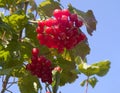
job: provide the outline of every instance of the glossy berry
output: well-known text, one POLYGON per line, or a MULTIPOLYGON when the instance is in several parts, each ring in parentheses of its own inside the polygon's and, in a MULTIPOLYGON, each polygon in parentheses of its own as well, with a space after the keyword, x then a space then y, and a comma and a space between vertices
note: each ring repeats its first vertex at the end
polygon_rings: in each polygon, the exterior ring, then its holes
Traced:
POLYGON ((70 16, 70 11, 67 9, 63 9, 62 11, 62 15, 69 16, 70 16))
POLYGON ((45 20, 45 25, 51 27, 53 25, 54 21, 52 18, 49 18, 45 20))
MULTIPOLYGON (((47 59, 43 56, 39 56, 33 53, 32 54, 31 63, 27 64, 26 67, 27 70, 30 71, 31 74, 36 76, 41 79, 42 82, 48 82, 50 85, 52 82, 52 66, 51 61, 47 59)), ((34 48, 33 47, 32 52, 34 51, 35 53, 39 53, 38 51, 36 52, 35 51, 38 49, 34 48)))
POLYGON ((60 18, 62 15, 62 10, 60 9, 55 9, 53 12, 53 16, 57 18, 60 18))
POLYGON ((41 21, 38 21, 38 26, 43 27, 44 27, 45 23, 42 19, 41 21))
POLYGON ((70 17, 71 22, 72 21, 76 21, 78 19, 77 14, 71 14, 70 17))
POLYGON ((62 71, 60 70, 62 70, 60 66, 58 66, 54 68, 55 71, 60 72, 62 71))
POLYGON ((32 51, 32 55, 34 56, 38 56, 39 52, 39 49, 37 48, 33 48, 32 51))
POLYGON ((67 49, 69 50, 73 48, 79 43, 83 41, 86 37, 87 36, 80 34, 83 33, 79 31, 79 26, 80 28, 83 24, 83 22, 78 18, 77 14, 72 13, 72 15, 68 9, 62 9, 64 10, 59 9, 55 9, 53 13, 53 17, 51 18, 49 18, 43 21, 39 21, 37 29, 36 28, 37 34, 37 38, 42 46, 43 45, 44 45, 48 47, 49 48, 53 48, 57 49, 59 53, 61 53, 65 50, 63 49, 67 49))
POLYGON ((83 24, 84 23, 80 20, 76 20, 75 23, 76 28, 77 27, 81 27, 83 24))

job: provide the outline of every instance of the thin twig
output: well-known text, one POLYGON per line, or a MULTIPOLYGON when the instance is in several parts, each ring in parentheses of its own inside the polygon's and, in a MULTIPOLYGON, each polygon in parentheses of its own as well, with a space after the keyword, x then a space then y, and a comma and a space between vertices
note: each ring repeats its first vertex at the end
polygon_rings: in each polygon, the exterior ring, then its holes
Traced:
POLYGON ((7 75, 4 80, 2 86, 2 88, 1 93, 5 93, 5 92, 7 88, 6 88, 10 77, 11 76, 7 75))
POLYGON ((37 21, 29 20, 29 23, 32 23, 37 24, 39 22, 37 21))
POLYGON ((89 78, 89 76, 86 81, 86 86, 85 93, 87 93, 88 89, 88 87, 89 81, 88 83, 89 78))

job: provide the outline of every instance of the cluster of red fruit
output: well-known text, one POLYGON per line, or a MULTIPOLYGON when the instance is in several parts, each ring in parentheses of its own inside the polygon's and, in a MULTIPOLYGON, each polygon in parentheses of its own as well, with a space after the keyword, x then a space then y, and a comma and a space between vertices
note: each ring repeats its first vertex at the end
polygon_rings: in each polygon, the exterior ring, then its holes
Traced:
POLYGON ((38 56, 39 52, 40 51, 36 48, 33 48, 32 50, 32 54, 31 63, 30 63, 26 65, 26 69, 30 71, 32 74, 33 75, 38 76, 36 77, 41 78, 41 81, 44 82, 48 82, 50 85, 52 82, 52 72, 51 61, 47 59, 43 56, 38 56))
POLYGON ((71 49, 86 38, 85 34, 84 34, 80 31, 79 30, 79 26, 80 28, 83 24, 83 23, 77 16, 77 14, 73 14, 67 9, 59 10, 61 9, 55 9, 53 13, 53 18, 49 18, 45 20, 42 20, 38 22, 38 26, 36 30, 37 32, 37 37, 40 43, 41 44, 46 46, 50 48, 53 48, 58 49, 59 52, 63 52, 64 48, 69 49, 71 49))

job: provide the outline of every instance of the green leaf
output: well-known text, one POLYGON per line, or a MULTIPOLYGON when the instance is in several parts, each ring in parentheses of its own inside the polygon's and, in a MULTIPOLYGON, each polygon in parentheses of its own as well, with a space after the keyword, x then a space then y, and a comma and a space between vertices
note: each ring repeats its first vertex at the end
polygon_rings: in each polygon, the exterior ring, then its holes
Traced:
POLYGON ((82 63, 84 63, 84 62, 80 56, 77 56, 75 59, 76 64, 78 64, 78 65, 82 63))
POLYGON ((88 65, 87 63, 83 63, 79 65, 78 68, 81 72, 82 73, 88 76, 94 75, 98 73, 99 73, 99 67, 97 66, 88 65))
POLYGON ((109 60, 105 60, 103 61, 102 61, 92 64, 94 66, 98 66, 99 68, 99 72, 97 73, 95 73, 99 76, 103 76, 107 74, 110 68, 110 61, 109 60))
POLYGON ((27 75, 22 77, 18 79, 18 85, 21 93, 38 93, 38 91, 41 87, 40 83, 37 77, 33 76, 29 74, 27 75))
POLYGON ((60 82, 60 73, 56 71, 53 70, 52 72, 53 76, 53 80, 54 80, 52 83, 52 85, 53 93, 56 93, 58 89, 60 82))
POLYGON ((54 63, 58 63, 56 64, 59 65, 62 69, 62 71, 60 75, 60 85, 62 86, 66 84, 66 83, 70 83, 74 82, 78 77, 76 72, 75 74, 76 67, 75 62, 71 61, 68 61, 62 58, 57 58, 57 61, 54 63))
POLYGON ((86 25, 87 31, 91 36, 93 32, 95 29, 96 31, 96 26, 97 22, 93 13, 92 10, 88 10, 87 12, 84 12, 75 8, 71 5, 69 5, 69 10, 70 8, 71 12, 76 13, 81 20, 83 20, 84 24, 86 25))
POLYGON ((41 16, 46 16, 51 17, 53 13, 54 9, 57 9, 55 8, 60 9, 60 5, 59 2, 52 0, 47 0, 42 2, 41 2, 38 8, 38 11, 41 16))
MULTIPOLYGON (((10 68, 7 68, 3 69, 5 68, 0 69, 0 75, 9 75, 17 77, 16 76, 12 74, 16 72, 14 71, 17 70, 18 71, 17 74, 19 73, 19 68, 20 70, 21 66, 14 66, 10 68)), ((22 76, 22 75, 21 74, 21 76, 22 76)))
POLYGON ((86 55, 90 53, 90 49, 88 44, 86 42, 82 42, 80 43, 76 46, 75 47, 74 49, 70 50, 70 54, 73 56, 74 56, 75 59, 77 57, 75 56, 80 56, 82 59, 83 61, 85 59, 86 55))
POLYGON ((22 30, 28 22, 28 20, 26 16, 27 15, 21 14, 15 14, 7 16, 3 19, 4 21, 5 22, 11 26, 14 30, 18 32, 22 30))
POLYGON ((82 73, 88 76, 95 75, 95 74, 99 76, 103 76, 106 75, 109 70, 110 66, 110 61, 106 60, 105 61, 101 61, 97 63, 91 64, 93 65, 88 65, 87 63, 83 63, 78 66, 78 68, 81 72, 82 73))
POLYGON ((96 77, 93 77, 88 79, 88 83, 94 88, 96 84, 98 81, 96 77))
POLYGON ((84 80, 79 84, 83 87, 84 86, 87 80, 84 80))
POLYGON ((10 54, 10 52, 9 51, 1 50, 0 51, 0 63, 2 59, 2 61, 6 61, 9 60, 10 54))
POLYGON ((5 0, 0 0, 0 7, 5 7, 5 0))

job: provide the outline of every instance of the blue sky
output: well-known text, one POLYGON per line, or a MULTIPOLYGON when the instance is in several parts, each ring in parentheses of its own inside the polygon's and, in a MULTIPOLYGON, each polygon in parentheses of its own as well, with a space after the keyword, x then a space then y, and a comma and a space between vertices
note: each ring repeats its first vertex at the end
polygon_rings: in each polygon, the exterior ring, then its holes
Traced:
MULTIPOLYGON (((120 33, 119 29, 120 21, 120 9, 120 1, 118 0, 61 0, 63 6, 67 7, 67 4, 70 3, 75 7, 81 10, 85 11, 89 10, 93 10, 95 16, 98 22, 97 26, 97 30, 94 32, 92 37, 90 36, 88 36, 89 44, 91 48, 91 52, 90 55, 87 56, 88 60, 88 63, 92 63, 107 59, 109 59, 111 62, 111 68, 107 75, 103 77, 98 77, 98 81, 99 81, 94 89, 89 86, 88 91, 88 93, 118 93, 119 89, 120 79, 120 72, 119 74, 120 68, 119 56, 120 50, 120 41, 119 43, 120 37, 120 33)), ((63 93, 84 93, 85 88, 80 86, 80 82, 86 77, 83 75, 81 75, 74 84, 66 84, 66 86, 60 88, 60 89, 62 92, 63 93)), ((10 89, 14 90, 14 93, 19 93, 16 87, 13 87, 10 89)), ((84 32, 86 32, 85 28, 84 30, 83 28, 84 32)), ((35 0, 38 2, 39 2, 39 0, 35 0)), ((42 1, 44 0, 40 0, 42 1)), ((1 88, 1 84, 0 86, 1 88)))

